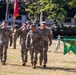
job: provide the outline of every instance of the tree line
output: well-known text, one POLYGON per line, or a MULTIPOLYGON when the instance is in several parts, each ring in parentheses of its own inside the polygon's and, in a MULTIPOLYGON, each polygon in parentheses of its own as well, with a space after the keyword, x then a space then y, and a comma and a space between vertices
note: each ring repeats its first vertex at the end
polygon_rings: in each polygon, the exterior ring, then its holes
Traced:
MULTIPOLYGON (((21 3, 21 2, 17 5, 19 5, 19 13, 21 14, 25 14, 29 16, 33 19, 36 19, 34 18, 39 17, 40 13, 43 12, 43 17, 48 17, 50 19, 55 19, 61 22, 65 19, 66 15, 67 17, 69 13, 69 16, 71 14, 73 18, 76 18, 76 0, 36 0, 38 1, 35 0, 35 3, 34 0, 29 0, 31 1, 23 0, 25 1, 21 3)), ((5 14, 6 10, 5 11, 6 7, 6 2, 2 2, 4 3, 0 2, 0 11, 1 9, 0 16, 0 20, 3 20, 5 18, 5 14)), ((10 2, 9 3, 9 13, 12 13, 13 15, 13 10, 14 4, 10 2)))

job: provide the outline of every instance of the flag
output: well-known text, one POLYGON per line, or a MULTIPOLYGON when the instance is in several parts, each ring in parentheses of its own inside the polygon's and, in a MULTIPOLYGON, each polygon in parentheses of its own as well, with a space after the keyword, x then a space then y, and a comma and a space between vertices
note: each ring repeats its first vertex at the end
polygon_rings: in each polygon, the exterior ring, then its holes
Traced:
POLYGON ((18 0, 14 0, 14 19, 17 19, 15 18, 19 15, 18 8, 18 0))
POLYGON ((43 18, 42 14, 44 13, 41 11, 40 18, 40 24, 42 24, 43 18))
POLYGON ((63 37, 62 42, 63 40, 64 46, 64 55, 69 52, 70 52, 70 49, 75 55, 76 53, 76 37, 63 37))

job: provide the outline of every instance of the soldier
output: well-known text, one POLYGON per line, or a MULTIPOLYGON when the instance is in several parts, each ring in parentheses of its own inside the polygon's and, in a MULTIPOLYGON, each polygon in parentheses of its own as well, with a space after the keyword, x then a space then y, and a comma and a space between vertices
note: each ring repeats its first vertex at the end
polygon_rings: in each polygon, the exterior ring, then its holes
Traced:
POLYGON ((23 23, 23 24, 22 28, 19 28, 16 33, 16 35, 20 36, 20 40, 21 50, 22 64, 24 67, 26 65, 27 59, 27 52, 28 52, 25 45, 26 37, 26 36, 28 32, 28 28, 26 23, 23 23))
POLYGON ((18 36, 18 34, 16 34, 18 29, 18 25, 16 25, 14 26, 13 35, 13 48, 16 49, 16 43, 18 36))
POLYGON ((5 63, 7 59, 7 52, 9 40, 10 40, 10 47, 12 44, 12 31, 8 29, 7 25, 7 21, 4 20, 2 24, 3 26, 0 30, 0 58, 3 65, 5 65, 5 63))
POLYGON ((26 45, 27 49, 30 49, 31 61, 31 65, 32 63, 33 68, 36 68, 37 61, 37 57, 39 50, 42 50, 43 49, 42 45, 43 47, 42 43, 43 45, 43 37, 41 32, 37 30, 36 31, 36 26, 34 24, 30 26, 32 27, 29 29, 31 29, 28 33, 26 39, 26 45))
POLYGON ((37 28, 42 32, 43 36, 44 43, 43 56, 43 67, 46 67, 47 60, 47 56, 48 46, 48 42, 50 47, 52 43, 52 31, 51 31, 47 28, 46 23, 47 22, 43 21, 40 27, 41 28, 37 28), (48 41, 49 38, 49 43, 48 41))

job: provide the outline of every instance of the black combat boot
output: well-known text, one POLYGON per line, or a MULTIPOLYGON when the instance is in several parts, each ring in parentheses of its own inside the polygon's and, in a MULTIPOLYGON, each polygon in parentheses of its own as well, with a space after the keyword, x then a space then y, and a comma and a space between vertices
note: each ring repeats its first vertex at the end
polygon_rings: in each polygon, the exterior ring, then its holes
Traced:
POLYGON ((47 65, 43 65, 44 69, 46 66, 47 65))
POLYGON ((36 67, 36 65, 34 61, 33 63, 33 69, 37 68, 36 67))
POLYGON ((2 62, 3 65, 5 65, 5 62, 2 62))
POLYGON ((23 62, 22 66, 26 66, 26 63, 23 62))

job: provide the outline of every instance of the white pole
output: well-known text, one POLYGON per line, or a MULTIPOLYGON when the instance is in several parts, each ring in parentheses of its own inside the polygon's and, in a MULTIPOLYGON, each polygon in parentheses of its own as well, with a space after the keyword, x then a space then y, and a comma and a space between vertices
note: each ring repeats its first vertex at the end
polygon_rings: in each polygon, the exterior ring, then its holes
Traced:
POLYGON ((58 37, 55 49, 54 48, 54 52, 57 52, 58 49, 60 49, 60 38, 61 38, 59 34, 58 37))
POLYGON ((8 9, 9 3, 8 5, 8 0, 6 0, 6 12, 5 19, 8 23, 8 9))

